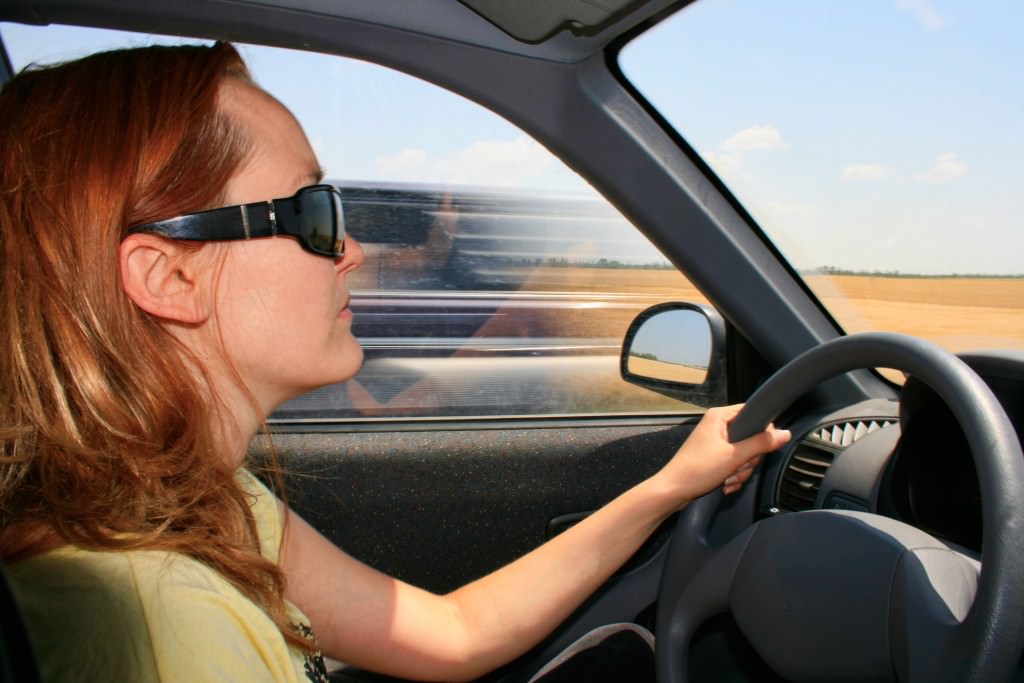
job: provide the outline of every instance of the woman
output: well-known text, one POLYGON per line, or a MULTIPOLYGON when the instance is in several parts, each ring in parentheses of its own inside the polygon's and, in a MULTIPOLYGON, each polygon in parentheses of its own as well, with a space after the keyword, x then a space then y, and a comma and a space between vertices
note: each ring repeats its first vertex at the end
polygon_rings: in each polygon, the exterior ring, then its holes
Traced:
POLYGON ((345 277, 363 261, 360 245, 339 231, 336 191, 316 185, 323 175, 302 129, 286 109, 253 84, 232 46, 156 47, 114 52, 18 75, 0 93, 0 237, 5 346, 1 355, 0 545, 47 680, 316 680, 324 674, 315 650, 366 668, 413 679, 471 679, 513 659, 543 638, 625 561, 666 516, 717 485, 730 494, 744 484, 760 454, 785 444, 789 433, 773 429, 731 446, 725 429, 737 408, 711 410, 664 469, 559 537, 491 575, 444 596, 431 595, 366 567, 329 543, 242 468, 249 443, 274 407, 312 388, 353 377, 363 356, 352 331, 345 277))

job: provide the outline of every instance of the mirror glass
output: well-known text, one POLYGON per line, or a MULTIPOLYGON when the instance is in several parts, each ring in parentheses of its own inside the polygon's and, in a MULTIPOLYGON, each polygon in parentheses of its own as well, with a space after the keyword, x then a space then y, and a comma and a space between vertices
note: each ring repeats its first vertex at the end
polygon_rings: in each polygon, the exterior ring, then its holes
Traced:
POLYGON ((629 348, 627 367, 628 373, 647 378, 665 381, 699 385, 705 382, 711 357, 711 330, 706 318, 698 311, 688 310, 666 310, 655 314, 642 323, 635 335, 629 348))

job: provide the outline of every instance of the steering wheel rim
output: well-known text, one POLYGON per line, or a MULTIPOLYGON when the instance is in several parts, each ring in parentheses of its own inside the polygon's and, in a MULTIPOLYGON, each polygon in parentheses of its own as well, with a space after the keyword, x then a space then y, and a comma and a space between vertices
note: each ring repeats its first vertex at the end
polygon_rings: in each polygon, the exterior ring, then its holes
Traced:
MULTIPOLYGON (((730 440, 737 441, 761 431, 795 400, 824 380, 857 368, 888 367, 906 371, 932 388, 953 412, 967 438, 978 475, 982 499, 983 534, 982 571, 973 604, 942 657, 951 664, 935 667, 949 673, 948 681, 994 681, 1007 679, 1015 668, 1024 640, 1024 582, 1017 580, 1024 568, 1024 457, 1014 429, 991 390, 964 362, 929 342, 895 333, 866 333, 839 338, 803 353, 777 372, 754 393, 730 426, 730 440)), ((722 494, 716 491, 690 504, 680 516, 665 565, 659 597, 656 659, 659 683, 686 683, 686 650, 692 633, 677 613, 681 590, 703 565, 717 561, 720 550, 708 545, 707 531, 722 494)), ((724 571, 738 561, 751 534, 746 532, 723 552, 731 557, 719 561, 724 571)))

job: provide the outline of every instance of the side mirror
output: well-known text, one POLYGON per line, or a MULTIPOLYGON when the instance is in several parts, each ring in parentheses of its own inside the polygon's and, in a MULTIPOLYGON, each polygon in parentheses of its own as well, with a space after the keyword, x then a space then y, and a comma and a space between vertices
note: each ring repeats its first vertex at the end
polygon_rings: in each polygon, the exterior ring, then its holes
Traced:
POLYGON ((726 404, 725 325, 720 315, 711 307, 696 304, 675 302, 655 305, 639 314, 627 331, 620 360, 620 372, 625 381, 703 408, 726 404))

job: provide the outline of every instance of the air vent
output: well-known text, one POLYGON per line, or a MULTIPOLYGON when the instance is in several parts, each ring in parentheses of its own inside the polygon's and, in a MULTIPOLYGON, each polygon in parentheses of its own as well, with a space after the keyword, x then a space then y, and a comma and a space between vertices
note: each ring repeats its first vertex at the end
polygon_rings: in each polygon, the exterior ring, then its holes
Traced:
POLYGON ((805 441, 815 442, 834 447, 844 449, 865 435, 894 424, 895 420, 870 420, 866 421, 845 422, 817 428, 806 436, 805 441))
POLYGON ((857 440, 866 435, 894 424, 895 420, 882 419, 834 423, 817 427, 806 435, 796 446, 785 467, 778 491, 777 506, 782 511, 799 511, 813 508, 823 478, 836 456, 857 440))

